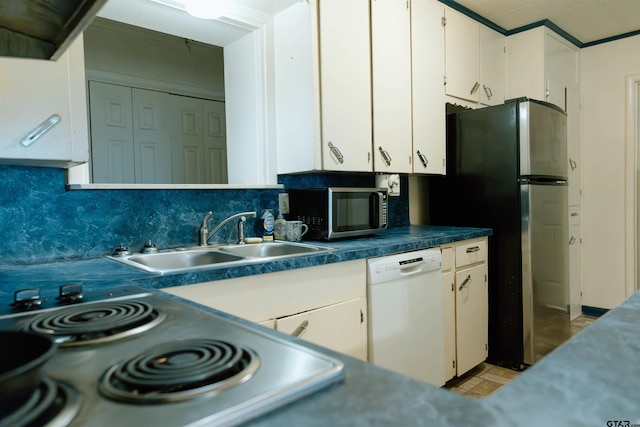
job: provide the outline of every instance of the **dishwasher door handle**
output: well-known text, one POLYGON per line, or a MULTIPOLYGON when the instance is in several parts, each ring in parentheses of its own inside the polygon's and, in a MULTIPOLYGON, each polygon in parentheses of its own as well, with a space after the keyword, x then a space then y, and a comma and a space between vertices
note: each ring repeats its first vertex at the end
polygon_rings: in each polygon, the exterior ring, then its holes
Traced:
POLYGON ((422 268, 424 264, 424 262, 418 262, 420 263, 416 263, 404 266, 400 268, 400 272, 402 276, 408 276, 416 274, 419 274, 423 272, 422 268))

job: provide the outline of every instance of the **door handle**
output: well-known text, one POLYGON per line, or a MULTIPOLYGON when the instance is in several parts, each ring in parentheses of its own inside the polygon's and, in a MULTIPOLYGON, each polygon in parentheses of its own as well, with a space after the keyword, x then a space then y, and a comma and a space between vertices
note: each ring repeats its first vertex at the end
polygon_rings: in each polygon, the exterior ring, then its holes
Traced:
POLYGON ((458 290, 460 291, 461 290, 470 286, 472 282, 471 276, 469 274, 466 279, 463 281, 458 290))
POLYGON ((21 139, 20 144, 24 147, 28 147, 41 137, 53 127, 61 121, 60 115, 54 114, 47 119, 23 138, 21 139))
POLYGON ((340 164, 343 164, 344 162, 344 158, 342 154, 338 148, 335 145, 334 146, 330 140, 328 143, 328 146, 340 164))
POLYGON ((491 100, 492 96, 493 96, 492 93, 491 89, 488 86, 484 85, 483 84, 483 88, 488 99, 489 100, 491 100))
POLYGON ((392 159, 388 152, 385 150, 384 150, 380 145, 379 150, 384 161, 387 165, 387 166, 391 166, 392 159))
POLYGON ((291 336, 300 338, 301 337, 307 332, 309 323, 308 320, 303 320, 297 328, 290 334, 291 336))
POLYGON ((470 95, 474 95, 478 90, 480 86, 479 82, 477 80, 473 86, 470 91, 470 95))
POLYGON ((428 162, 427 157, 418 150, 416 151, 417 155, 424 167, 425 168, 427 168, 428 164, 428 162))

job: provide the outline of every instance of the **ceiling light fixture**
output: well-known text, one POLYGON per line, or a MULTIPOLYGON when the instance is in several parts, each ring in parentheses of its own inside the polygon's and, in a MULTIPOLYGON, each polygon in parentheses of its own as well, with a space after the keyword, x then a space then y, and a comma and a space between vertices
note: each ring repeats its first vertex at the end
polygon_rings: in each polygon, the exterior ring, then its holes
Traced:
POLYGON ((184 0, 184 5, 186 12, 195 17, 203 19, 216 19, 222 17, 228 11, 230 4, 230 0, 184 0))

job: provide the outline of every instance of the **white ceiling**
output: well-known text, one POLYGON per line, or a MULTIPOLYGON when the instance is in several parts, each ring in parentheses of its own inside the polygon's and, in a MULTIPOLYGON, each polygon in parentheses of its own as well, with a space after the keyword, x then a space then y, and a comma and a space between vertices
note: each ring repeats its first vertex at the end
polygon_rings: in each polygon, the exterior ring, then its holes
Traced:
POLYGON ((631 32, 640 30, 640 0, 454 0, 459 4, 464 6, 488 20, 507 30, 511 30, 547 19, 582 43, 587 43, 631 32))
MULTIPOLYGON (((544 20, 550 21, 583 44, 631 32, 640 30, 640 0, 445 0, 445 4, 458 3, 506 30, 511 30, 544 20)), ((154 30, 220 46, 225 46, 266 22, 273 15, 300 0, 233 0, 233 10, 220 20, 203 20, 191 17, 184 11, 183 0, 109 0, 100 12, 99 16, 154 30)))
POLYGON ((185 13, 183 0, 109 0, 99 12, 97 16, 136 26, 201 42, 219 46, 225 46, 268 22, 271 17, 300 0, 233 0, 225 16, 216 20, 210 20, 195 18, 185 13))

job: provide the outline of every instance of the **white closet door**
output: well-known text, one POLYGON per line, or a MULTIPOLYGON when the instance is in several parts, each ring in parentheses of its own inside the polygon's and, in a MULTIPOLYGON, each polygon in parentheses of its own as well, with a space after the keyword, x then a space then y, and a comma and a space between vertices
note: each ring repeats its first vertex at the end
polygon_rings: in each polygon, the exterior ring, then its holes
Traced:
POLYGON ((200 184, 205 183, 204 158, 202 100, 180 96, 171 95, 171 122, 172 126, 171 135, 173 154, 172 161, 173 183, 195 183, 200 184))
POLYGON ((171 166, 171 154, 169 94, 160 92, 137 89, 132 89, 133 107, 133 126, 135 161, 135 183, 170 183, 172 179, 171 166))
POLYGON ((134 169, 134 151, 132 117, 132 101, 131 88, 122 86, 97 82, 89 82, 89 91, 91 118, 92 174, 94 183, 130 183, 135 182, 134 169))
POLYGON ((204 156, 205 182, 215 184, 228 182, 227 175, 227 161, 225 117, 225 103, 220 101, 209 101, 203 100, 204 140, 204 156))

